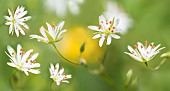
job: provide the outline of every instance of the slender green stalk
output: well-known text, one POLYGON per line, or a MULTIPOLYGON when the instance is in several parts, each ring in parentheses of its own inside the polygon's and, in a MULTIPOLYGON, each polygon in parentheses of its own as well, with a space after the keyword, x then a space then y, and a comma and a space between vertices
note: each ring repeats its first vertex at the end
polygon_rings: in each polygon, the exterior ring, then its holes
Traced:
POLYGON ((76 65, 80 65, 77 63, 75 63, 64 57, 58 50, 55 44, 53 43, 51 43, 57 52, 60 56, 61 57, 66 61, 70 63, 76 65))
POLYGON ((101 64, 104 65, 107 55, 108 52, 107 51, 108 47, 107 49, 107 45, 106 48, 104 56, 101 61, 101 64))
POLYGON ((151 68, 148 64, 146 61, 145 64, 150 70, 158 70, 162 64, 164 64, 166 62, 167 58, 163 58, 159 64, 154 68, 151 68))
POLYGON ((50 91, 54 91, 52 89, 52 85, 54 81, 51 81, 50 86, 50 91))
POLYGON ((15 72, 14 70, 14 73, 10 76, 9 81, 10 85, 12 89, 12 90, 16 91, 16 90, 12 83, 13 78, 16 74, 18 71, 17 69, 15 72))

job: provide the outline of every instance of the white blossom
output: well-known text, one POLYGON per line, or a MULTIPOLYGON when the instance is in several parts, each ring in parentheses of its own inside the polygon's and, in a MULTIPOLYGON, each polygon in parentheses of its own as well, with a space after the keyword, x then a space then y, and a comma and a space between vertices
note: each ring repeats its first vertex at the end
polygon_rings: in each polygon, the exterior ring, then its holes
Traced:
POLYGON ((64 70, 64 68, 61 68, 59 71, 59 66, 58 62, 55 66, 52 64, 50 64, 50 69, 49 70, 51 75, 50 78, 51 78, 55 81, 57 85, 60 85, 61 82, 69 83, 69 81, 65 80, 71 78, 71 75, 69 75, 63 74, 64 70))
POLYGON ((11 62, 7 62, 7 63, 9 66, 17 68, 19 70, 23 71, 27 76, 29 75, 28 72, 30 72, 36 74, 40 74, 40 73, 39 69, 33 69, 36 68, 40 67, 40 64, 38 63, 36 63, 35 59, 37 58, 39 54, 37 53, 36 53, 33 55, 32 56, 33 49, 28 50, 30 51, 24 52, 23 49, 19 43, 17 46, 17 51, 15 51, 12 47, 8 45, 7 48, 8 52, 9 53, 5 52, 9 57, 11 62))
POLYGON ((14 13, 10 11, 12 10, 8 9, 9 16, 5 16, 3 17, 7 20, 5 24, 5 25, 9 25, 9 34, 13 33, 11 34, 13 35, 14 30, 17 36, 18 38, 19 36, 19 32, 23 35, 25 35, 24 29, 27 29, 28 31, 29 28, 27 24, 25 23, 23 23, 31 19, 31 16, 24 16, 27 14, 27 10, 26 12, 25 7, 21 6, 22 7, 18 6, 15 12, 16 13, 14 13))

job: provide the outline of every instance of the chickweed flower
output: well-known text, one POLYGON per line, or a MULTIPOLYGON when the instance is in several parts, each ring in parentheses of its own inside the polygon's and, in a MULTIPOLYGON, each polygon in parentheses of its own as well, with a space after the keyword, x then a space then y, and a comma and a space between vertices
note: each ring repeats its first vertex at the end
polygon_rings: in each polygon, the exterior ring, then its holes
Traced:
POLYGON ((46 23, 46 24, 48 28, 48 30, 46 30, 43 26, 40 28, 40 32, 42 35, 43 36, 35 35, 30 35, 30 39, 34 39, 34 38, 38 40, 39 41, 46 43, 51 43, 60 41, 62 39, 61 35, 68 30, 65 30, 67 29, 62 30, 63 27, 65 22, 63 21, 62 21, 56 26, 53 22, 52 26, 48 23, 46 23))
POLYGON ((7 62, 7 63, 9 66, 17 68, 19 70, 23 71, 27 76, 29 75, 28 72, 30 72, 34 74, 40 74, 40 73, 39 69, 34 69, 32 68, 36 68, 40 67, 40 64, 38 63, 36 63, 35 59, 37 58, 39 54, 37 53, 36 53, 33 55, 32 56, 33 49, 28 50, 30 51, 24 52, 23 49, 19 43, 17 46, 17 51, 15 51, 12 47, 8 45, 7 48, 7 49, 9 53, 9 55, 6 51, 5 53, 9 56, 11 62, 7 62))
POLYGON ((19 32, 23 35, 25 35, 24 29, 27 29, 28 31, 29 28, 27 24, 23 22, 29 21, 27 20, 31 19, 31 16, 28 16, 24 17, 27 13, 27 11, 25 11, 25 7, 21 6, 22 7, 18 6, 15 12, 16 13, 12 12, 10 11, 12 10, 8 9, 9 16, 5 16, 3 17, 7 20, 5 24, 5 25, 9 25, 9 34, 13 33, 11 34, 13 35, 14 30, 17 36, 18 38, 19 36, 19 32))
POLYGON ((156 55, 160 52, 160 50, 164 49, 166 47, 158 48, 162 45, 160 44, 155 47, 153 41, 152 43, 148 45, 148 43, 146 40, 144 46, 142 43, 138 42, 137 43, 134 47, 134 49, 130 46, 128 44, 128 48, 130 52, 131 53, 125 52, 123 53, 127 54, 134 59, 140 62, 147 62, 151 60, 156 55))
POLYGON ((51 66, 49 70, 51 75, 50 78, 51 78, 55 81, 57 85, 60 85, 61 82, 69 83, 69 81, 65 80, 71 78, 71 75, 69 75, 63 74, 64 70, 64 68, 61 68, 59 71, 59 64, 58 62, 55 66, 52 64, 49 65, 51 66))
POLYGON ((103 15, 102 15, 100 16, 99 17, 99 26, 88 26, 89 29, 96 31, 94 34, 96 35, 92 37, 94 38, 92 39, 100 38, 99 42, 99 46, 102 47, 104 41, 106 40, 106 44, 109 45, 110 45, 111 41, 112 38, 119 39, 120 39, 120 36, 118 35, 117 34, 119 30, 117 28, 118 23, 119 25, 119 21, 118 17, 117 19, 114 19, 114 17, 110 17, 107 21, 103 15))
POLYGON ((110 1, 108 1, 107 3, 106 1, 105 7, 105 11, 104 9, 103 15, 107 18, 109 18, 111 15, 116 16, 115 19, 118 18, 120 19, 119 25, 117 27, 119 30, 121 34, 123 34, 127 33, 128 29, 132 27, 133 23, 133 21, 131 17, 129 16, 127 12, 125 12, 123 8, 118 5, 118 3, 110 1))

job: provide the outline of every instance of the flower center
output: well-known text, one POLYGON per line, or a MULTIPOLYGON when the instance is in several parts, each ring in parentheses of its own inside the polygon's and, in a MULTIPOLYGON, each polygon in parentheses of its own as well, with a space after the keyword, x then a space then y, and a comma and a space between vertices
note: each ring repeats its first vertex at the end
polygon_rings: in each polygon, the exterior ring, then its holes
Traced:
POLYGON ((15 19, 12 19, 12 22, 13 24, 17 22, 16 21, 15 19))
POLYGON ((22 68, 23 64, 21 63, 20 62, 17 66, 19 67, 17 68, 22 68))

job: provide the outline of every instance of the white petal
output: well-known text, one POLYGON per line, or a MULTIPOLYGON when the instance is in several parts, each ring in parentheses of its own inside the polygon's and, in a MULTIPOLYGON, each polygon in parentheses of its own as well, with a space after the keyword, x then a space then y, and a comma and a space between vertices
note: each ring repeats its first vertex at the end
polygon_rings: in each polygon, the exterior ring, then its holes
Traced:
POLYGON ((25 35, 25 33, 23 29, 17 24, 15 25, 19 28, 17 29, 21 31, 18 31, 22 33, 21 34, 25 35))
POLYGON ((12 17, 12 11, 11 13, 10 9, 8 9, 8 12, 11 17, 12 17))
POLYGON ((42 26, 39 31, 40 31, 40 32, 43 36, 43 37, 47 38, 45 31, 45 28, 42 26))
POLYGON ((96 35, 91 38, 93 39, 100 38, 101 36, 101 34, 96 34, 96 35))
POLYGON ((119 18, 118 18, 114 20, 114 27, 115 27, 119 24, 120 20, 119 18))
POLYGON ((111 41, 111 37, 110 34, 107 38, 107 45, 110 45, 111 41))
POLYGON ((110 36, 116 39, 120 39, 120 36, 119 36, 115 34, 110 34, 110 36))
POLYGON ((30 49, 30 50, 26 52, 23 56, 21 60, 21 62, 25 62, 30 55, 33 51, 33 49, 30 49))
POLYGON ((55 82, 57 83, 55 84, 60 85, 60 82, 58 81, 55 82))
POLYGON ((58 73, 59 68, 59 64, 58 62, 55 66, 55 70, 54 75, 55 77, 58 73))
POLYGON ((30 37, 29 35, 30 39, 34 39, 35 38, 39 41, 45 42, 48 43, 50 41, 48 39, 37 35, 30 35, 30 37))
POLYGON ((112 22, 110 23, 113 23, 114 17, 112 15, 110 18, 109 16, 108 23, 112 22))
POLYGON ((50 24, 46 22, 46 24, 48 28, 49 33, 52 37, 54 39, 55 38, 54 34, 55 36, 55 31, 54 30, 50 24))
POLYGON ((60 69, 61 70, 57 73, 61 75, 62 75, 64 71, 64 68, 60 69))
POLYGON ((32 60, 33 61, 38 57, 39 53, 35 53, 29 60, 32 60))
POLYGON ((13 23, 11 22, 6 22, 5 25, 11 25, 13 23))
POLYGON ((123 53, 127 54, 134 59, 140 62, 144 62, 143 61, 141 58, 134 55, 130 53, 125 52, 123 53))
POLYGON ((73 78, 71 77, 73 76, 69 75, 64 76, 67 77, 64 79, 66 79, 73 78))
POLYGON ((23 72, 28 76, 29 76, 28 72, 26 71, 23 72))
POLYGON ((61 82, 68 83, 70 82, 66 80, 64 80, 61 82))
POLYGON ((27 21, 31 19, 31 16, 26 16, 28 17, 25 17, 17 20, 20 22, 22 22, 27 21))
POLYGON ((105 39, 105 38, 106 37, 102 36, 99 41, 99 46, 102 47, 103 43, 105 39))
MULTIPOLYGON (((148 51, 150 53, 152 49, 152 46, 149 45, 147 49, 147 53, 148 51)), ((153 43, 152 41, 151 45, 155 44, 153 43)))
POLYGON ((13 25, 12 23, 9 27, 9 34, 12 33, 13 29, 13 25))
POLYGON ((7 62, 8 65, 12 67, 16 67, 14 68, 18 67, 13 63, 7 62))
POLYGON ((4 16, 4 18, 10 21, 12 20, 12 18, 8 16, 4 16))
POLYGON ((20 21, 16 22, 24 27, 24 28, 29 29, 29 26, 27 24, 20 21))
POLYGON ((19 33, 17 24, 14 24, 15 34, 16 32, 17 37, 19 37, 19 33))
POLYGON ((160 43, 159 45, 158 45, 155 47, 153 47, 155 48, 151 50, 151 54, 155 52, 161 45, 160 43))
POLYGON ((10 54, 10 56, 15 56, 15 50, 9 45, 8 44, 7 49, 10 54), (13 55, 13 53, 14 53, 14 54, 13 55))
POLYGON ((138 49, 140 53, 145 60, 148 60, 148 55, 144 48, 143 44, 139 42, 137 43, 138 45, 138 49))
POLYGON ((101 25, 105 24, 104 25, 106 24, 106 20, 104 16, 102 15, 100 16, 99 17, 99 24, 101 25))
POLYGON ((98 28, 100 27, 94 26, 88 26, 89 29, 97 31, 102 31, 98 28))
POLYGON ((65 30, 67 29, 63 30, 58 34, 58 38, 61 38, 61 35, 68 30, 65 30))
POLYGON ((21 60, 22 50, 22 48, 20 44, 18 44, 17 47, 17 60, 21 60))
POLYGON ((22 12, 15 17, 17 19, 18 19, 26 15, 27 13, 27 11, 23 11, 25 12, 22 12))
POLYGON ((28 71, 34 74, 40 74, 40 71, 38 70, 31 69, 29 70, 28 71))

